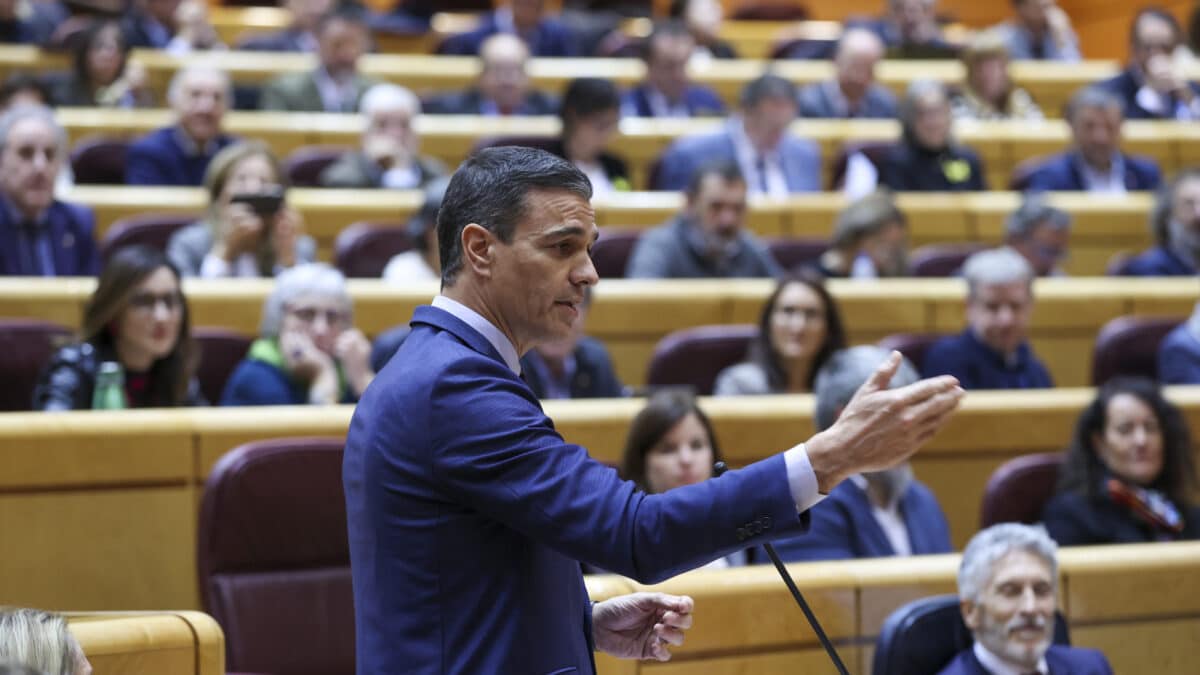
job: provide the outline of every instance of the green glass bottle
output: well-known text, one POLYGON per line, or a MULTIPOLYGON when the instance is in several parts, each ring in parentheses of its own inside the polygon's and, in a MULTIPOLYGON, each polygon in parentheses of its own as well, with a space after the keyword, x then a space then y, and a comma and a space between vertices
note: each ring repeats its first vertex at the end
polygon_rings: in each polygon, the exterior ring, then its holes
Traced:
POLYGON ((92 408, 98 410, 115 410, 124 409, 128 407, 124 385, 124 374, 120 363, 108 361, 101 364, 97 376, 93 395, 92 408))

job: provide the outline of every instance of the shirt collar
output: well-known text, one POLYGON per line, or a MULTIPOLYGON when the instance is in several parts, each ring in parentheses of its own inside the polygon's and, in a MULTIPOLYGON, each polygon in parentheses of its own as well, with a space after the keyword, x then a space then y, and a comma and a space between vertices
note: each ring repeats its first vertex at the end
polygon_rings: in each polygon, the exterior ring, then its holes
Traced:
MULTIPOLYGON (((973 643, 973 651, 980 664, 992 675, 1025 675, 1027 671, 1023 671, 1000 658, 982 645, 978 640, 973 643)), ((1045 675, 1049 672, 1044 655, 1040 658, 1035 672, 1045 675)))
POLYGON ((504 360, 506 365, 517 375, 521 373, 519 356, 514 345, 497 327, 478 313, 464 305, 443 295, 439 294, 432 301, 432 306, 445 311, 465 323, 480 334, 494 347, 504 360))

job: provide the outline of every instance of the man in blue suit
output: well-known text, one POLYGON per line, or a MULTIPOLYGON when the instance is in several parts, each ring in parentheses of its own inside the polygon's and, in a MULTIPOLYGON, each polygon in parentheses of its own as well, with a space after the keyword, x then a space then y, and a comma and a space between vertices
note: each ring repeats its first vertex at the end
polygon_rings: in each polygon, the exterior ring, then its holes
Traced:
POLYGON ((1126 119, 1169 119, 1192 120, 1200 119, 1200 85, 1187 81, 1174 59, 1174 55, 1184 38, 1182 28, 1171 13, 1159 7, 1148 7, 1140 10, 1135 16, 1131 25, 1129 38, 1131 62, 1122 73, 1097 85, 1115 94, 1123 105, 1126 119))
POLYGON ((835 76, 831 79, 813 83, 802 88, 799 93, 799 107, 801 116, 808 118, 895 118, 898 112, 896 98, 886 87, 877 83, 875 76, 876 65, 885 54, 885 47, 876 33, 864 28, 848 28, 842 34, 834 56, 835 76))
POLYGON ((126 184, 137 185, 200 186, 210 161, 220 150, 233 142, 234 138, 222 133, 222 121, 231 97, 231 82, 225 73, 208 67, 195 66, 182 69, 173 77, 168 90, 168 101, 177 117, 177 123, 152 132, 130 145, 126 162, 126 184))
POLYGON ((751 195, 783 197, 791 193, 820 191, 821 187, 821 166, 819 148, 811 141, 791 136, 788 130, 797 115, 797 93, 793 83, 781 77, 768 74, 751 81, 742 91, 739 102, 740 114, 732 117, 721 130, 713 134, 681 138, 668 147, 661 159, 654 190, 682 190, 687 186, 694 172, 701 166, 710 162, 733 161, 739 165, 746 179, 751 195))
POLYGON ((1024 673, 1063 675, 1111 675, 1112 669, 1102 653, 1097 650, 1052 644, 1057 598, 1057 547, 1042 528, 1014 523, 1002 523, 981 531, 972 538, 963 553, 958 574, 958 584, 963 618, 974 639, 973 647, 960 652, 938 675, 1020 675, 1024 673))
POLYGON ((1150 219, 1155 242, 1155 246, 1135 256, 1122 266, 1118 273, 1127 276, 1194 276, 1200 269, 1200 169, 1192 168, 1181 171, 1158 195, 1150 219))
POLYGON ((1052 157, 1031 171, 1024 190, 1081 191, 1112 194, 1122 194, 1128 191, 1153 190, 1159 187, 1161 176, 1159 169, 1152 159, 1123 154, 1120 148, 1122 118, 1121 103, 1111 92, 1095 87, 1087 87, 1075 93, 1067 106, 1066 115, 1072 131, 1074 147, 1066 152, 1052 157))
POLYGON ((687 71, 688 64, 696 47, 695 39, 683 23, 669 22, 657 26, 646 40, 642 54, 646 69, 646 77, 642 84, 626 92, 621 103, 623 116, 671 118, 721 116, 725 115, 725 105, 717 93, 708 87, 697 85, 691 81, 687 71))
POLYGON ((450 55, 478 55, 484 41, 489 37, 498 33, 514 34, 525 42, 534 57, 565 57, 576 56, 576 42, 568 28, 558 20, 546 16, 545 0, 496 0, 496 10, 484 16, 479 27, 472 31, 447 38, 439 48, 440 53, 450 55))
POLYGON ((832 428, 787 451, 709 481, 649 496, 560 437, 520 375, 519 357, 535 345, 562 338, 570 333, 586 289, 598 281, 588 252, 597 235, 588 179, 573 164, 543 151, 515 146, 486 149, 465 161, 450 182, 438 219, 443 293, 414 313, 412 333, 363 395, 349 427, 343 469, 354 590, 358 673, 594 673, 593 649, 623 657, 668 659, 668 646, 681 643, 694 606, 689 598, 642 593, 591 604, 582 580, 580 561, 648 582, 658 581, 772 537, 803 530, 806 509, 847 476, 901 462, 946 421, 963 394, 952 378, 939 378, 894 391, 884 386, 900 362, 897 353, 881 366, 832 428))
POLYGON ((53 194, 59 170, 67 154, 66 133, 56 122, 51 111, 41 106, 19 106, 0 116, 0 276, 88 276, 98 273, 99 258, 93 237, 94 217, 88 208, 58 201, 53 194))
MULTIPOLYGON (((827 498, 811 510, 811 523, 808 533, 776 543, 781 558, 791 561, 830 560, 944 553, 952 551, 947 520, 936 498, 928 488, 913 478, 911 466, 906 462, 885 470, 853 476, 834 489, 827 498)), ((815 423, 818 430, 830 428, 859 387, 871 376, 878 363, 887 358, 887 351, 871 344, 844 349, 834 354, 818 373, 814 388, 816 399, 815 423)), ((920 377, 912 365, 905 359, 889 384, 892 388, 915 383, 920 377)))

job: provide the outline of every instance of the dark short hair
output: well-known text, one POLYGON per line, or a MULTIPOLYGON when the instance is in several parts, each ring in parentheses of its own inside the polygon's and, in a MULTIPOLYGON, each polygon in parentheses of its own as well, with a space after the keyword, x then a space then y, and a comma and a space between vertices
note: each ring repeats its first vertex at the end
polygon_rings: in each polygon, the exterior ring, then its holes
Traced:
POLYGON ((1198 482, 1191 454, 1191 443, 1187 424, 1180 410, 1164 398, 1157 383, 1145 377, 1119 377, 1110 380, 1099 388, 1095 399, 1082 412, 1076 425, 1074 435, 1058 480, 1058 490, 1062 492, 1075 492, 1090 497, 1104 495, 1102 482, 1108 471, 1091 440, 1094 434, 1103 434, 1107 421, 1107 408, 1110 401, 1119 394, 1131 394, 1150 408, 1157 419, 1163 436, 1163 468, 1160 474, 1149 487, 1160 490, 1179 507, 1191 506, 1191 494, 1198 482))
POLYGON ((656 23, 650 34, 645 38, 641 46, 640 54, 644 62, 650 62, 655 54, 655 43, 659 38, 672 37, 694 39, 686 25, 681 20, 670 20, 656 23))
POLYGON ((1137 45, 1138 39, 1138 29, 1143 19, 1148 18, 1156 18, 1165 22, 1170 26, 1175 37, 1176 44, 1183 40, 1183 31, 1181 25, 1172 13, 1161 7, 1157 6, 1143 7, 1135 14, 1130 26, 1129 40, 1131 45, 1137 45))
POLYGON ((771 341, 771 322, 780 296, 785 288, 794 284, 801 284, 816 293, 820 300, 825 314, 826 335, 813 360, 806 387, 811 391, 815 383, 818 372, 833 354, 846 346, 845 330, 837 303, 827 289, 822 278, 814 273, 802 270, 788 275, 781 279, 765 303, 759 316, 758 332, 749 345, 747 353, 747 361, 757 364, 767 375, 768 385, 771 391, 785 391, 788 387, 787 372, 781 356, 771 341))
POLYGON ((690 414, 696 415, 709 438, 714 463, 723 460, 710 420, 698 406, 696 398, 689 388, 662 388, 650 396, 645 406, 632 420, 623 453, 621 472, 624 479, 634 482, 641 489, 649 491, 645 478, 646 456, 673 427, 690 414))
POLYGON ((603 78, 585 77, 572 80, 565 91, 560 107, 559 114, 565 131, 574 120, 603 112, 620 109, 620 95, 616 86, 610 81, 603 78))
POLYGON ((22 72, 16 72, 6 78, 0 88, 0 106, 7 106, 17 93, 27 90, 34 91, 41 97, 43 105, 52 105, 53 101, 50 89, 44 80, 33 74, 22 72))
POLYGON ((475 223, 493 233, 503 242, 510 243, 520 219, 527 213, 527 194, 535 190, 560 190, 572 193, 586 200, 591 200, 592 187, 586 176, 570 162, 540 149, 517 146, 503 146, 480 150, 463 162, 451 179, 438 214, 437 227, 443 286, 452 285, 462 265, 461 233, 468 224, 475 223))
POLYGON ((320 35, 331 22, 339 21, 360 26, 365 30, 368 26, 368 15, 366 9, 360 4, 352 2, 347 2, 335 5, 333 9, 320 16, 314 28, 314 34, 320 35))
POLYGON ((691 175, 685 189, 685 193, 689 198, 693 199, 699 194, 702 183, 707 176, 714 175, 718 176, 725 182, 735 182, 745 184, 746 180, 739 165, 734 160, 718 160, 701 164, 691 175))
POLYGON ((798 95, 796 87, 791 81, 772 73, 766 73, 746 84, 740 92, 739 101, 740 106, 744 108, 754 107, 766 99, 775 98, 787 99, 795 103, 798 95))
POLYGON ((1068 101, 1064 109, 1064 117, 1069 123, 1074 121, 1077 114, 1081 111, 1087 109, 1106 109, 1115 108, 1123 112, 1123 105, 1121 100, 1115 93, 1097 85, 1088 85, 1077 90, 1068 101))

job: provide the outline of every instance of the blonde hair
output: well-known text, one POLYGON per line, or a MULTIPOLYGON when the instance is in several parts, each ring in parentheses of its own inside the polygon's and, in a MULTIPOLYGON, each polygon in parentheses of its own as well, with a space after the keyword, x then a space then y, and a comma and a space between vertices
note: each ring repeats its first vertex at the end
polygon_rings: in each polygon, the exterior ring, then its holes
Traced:
POLYGON ((50 675, 74 675, 80 647, 68 630, 65 618, 61 615, 36 609, 0 607, 0 661, 13 661, 33 667, 50 675))

